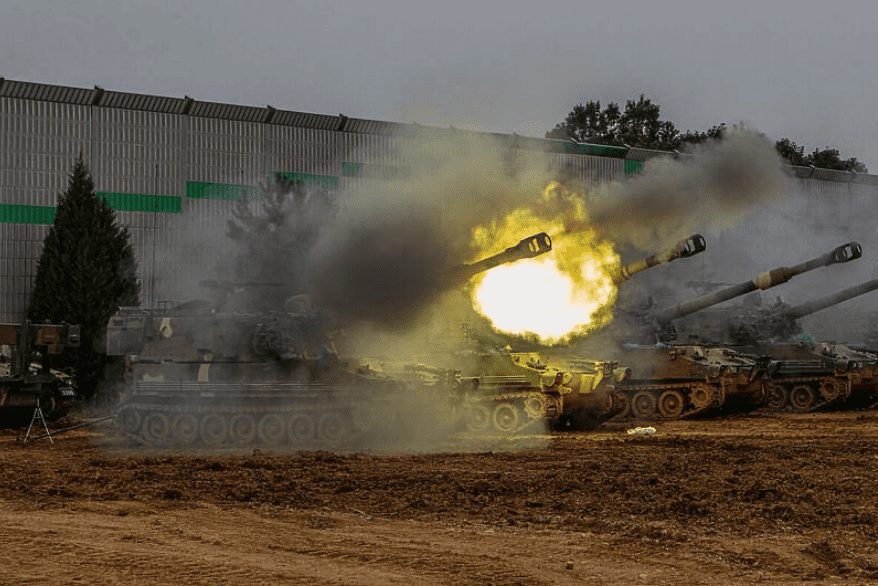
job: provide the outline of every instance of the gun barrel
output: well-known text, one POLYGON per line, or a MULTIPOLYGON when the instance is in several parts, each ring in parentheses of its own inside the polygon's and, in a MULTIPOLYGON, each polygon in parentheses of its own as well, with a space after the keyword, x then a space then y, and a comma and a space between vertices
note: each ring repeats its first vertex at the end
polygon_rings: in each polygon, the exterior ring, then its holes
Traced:
POLYGON ((851 299, 878 289, 878 279, 874 279, 856 286, 848 288, 830 295, 820 298, 792 307, 785 313, 790 319, 795 320, 851 299))
POLYGON ((764 290, 787 282, 795 276, 820 267, 851 261, 860 258, 862 254, 862 248, 856 241, 838 247, 826 254, 792 267, 782 267, 762 273, 753 279, 707 295, 683 302, 655 313, 652 320, 659 325, 665 325, 674 320, 709 307, 756 290, 764 290))
POLYGON ((666 263, 681 258, 688 258, 706 250, 706 240, 698 233, 684 239, 667 249, 641 260, 619 267, 612 277, 614 284, 618 285, 638 273, 657 265, 666 263))
POLYGON ((552 250, 552 243, 548 233, 542 232, 523 239, 517 244, 500 253, 468 265, 461 265, 453 272, 448 285, 452 287, 461 285, 477 274, 507 263, 542 255, 552 250))

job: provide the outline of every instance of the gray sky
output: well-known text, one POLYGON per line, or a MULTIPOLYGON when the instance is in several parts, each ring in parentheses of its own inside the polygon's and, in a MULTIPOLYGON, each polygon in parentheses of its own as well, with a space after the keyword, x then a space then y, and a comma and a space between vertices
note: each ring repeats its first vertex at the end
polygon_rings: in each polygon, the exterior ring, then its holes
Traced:
POLYGON ((878 76, 876 71, 878 4, 867 1, 696 2, 668 1, 590 2, 586 0, 480 2, 476 0, 349 2, 330 0, 307 2, 269 0, 229 3, 208 0, 142 1, 82 0, 78 1, 0 0, 0 75, 9 79, 153 94, 329 114, 542 136, 581 101, 624 102, 643 94, 661 106, 661 115, 681 130, 706 130, 714 124, 744 121, 775 140, 786 136, 809 151, 827 146, 839 149, 843 158, 855 156, 878 175, 878 76))

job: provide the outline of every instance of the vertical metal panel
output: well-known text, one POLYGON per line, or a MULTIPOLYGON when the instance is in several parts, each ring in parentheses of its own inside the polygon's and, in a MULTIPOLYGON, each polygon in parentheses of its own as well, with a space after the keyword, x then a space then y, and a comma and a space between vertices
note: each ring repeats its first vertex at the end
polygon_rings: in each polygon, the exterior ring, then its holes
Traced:
POLYGON ((268 125, 267 130, 268 157, 266 163, 266 172, 304 173, 316 175, 335 176, 340 173, 340 162, 337 158, 336 135, 334 131, 274 125, 268 125))
POLYGON ((103 108, 96 108, 94 130, 95 151, 98 155, 93 167, 97 190, 111 192, 168 195, 181 195, 178 191, 181 183, 183 152, 182 147, 182 115, 103 108))
POLYGON ((263 179, 263 161, 264 125, 258 123, 190 117, 189 121, 188 138, 188 150, 189 180, 195 181, 255 185, 263 179))
POLYGON ((6 176, 7 185, 15 185, 26 188, 36 196, 44 197, 34 205, 47 205, 46 199, 48 193, 61 191, 66 187, 67 173, 74 158, 82 151, 87 152, 89 133, 87 121, 87 107, 70 104, 38 102, 27 100, 12 100, 7 102, 4 126, 12 131, 5 141, 6 166, 10 171, 6 176))

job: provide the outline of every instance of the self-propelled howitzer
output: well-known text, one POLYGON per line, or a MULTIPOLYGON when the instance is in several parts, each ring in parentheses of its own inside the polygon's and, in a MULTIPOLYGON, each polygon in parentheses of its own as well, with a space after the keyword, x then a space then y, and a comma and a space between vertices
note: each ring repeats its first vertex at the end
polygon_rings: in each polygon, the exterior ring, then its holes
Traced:
POLYGON ((646 324, 640 327, 638 344, 628 344, 620 360, 632 369, 632 376, 615 387, 626 397, 627 409, 624 414, 634 419, 674 418, 690 416, 729 407, 733 402, 739 409, 752 409, 762 404, 771 390, 765 387, 770 370, 778 364, 768 355, 724 347, 721 340, 675 340, 674 320, 759 289, 766 289, 786 282, 797 275, 817 268, 860 258, 862 251, 858 243, 854 242, 836 248, 829 253, 792 267, 783 267, 763 273, 755 279, 648 314, 646 324))
POLYGON ((730 324, 729 332, 733 342, 753 351, 772 356, 771 379, 767 400, 767 408, 807 411, 840 403, 850 398, 856 403, 859 398, 869 399, 878 389, 878 354, 872 351, 854 348, 846 344, 816 343, 802 335, 799 319, 878 289, 878 279, 874 279, 835 293, 794 306, 778 303, 759 310, 756 319, 746 315, 730 324))
POLYGON ((754 279, 668 307, 652 313, 649 318, 654 331, 660 331, 668 326, 675 320, 757 290, 764 290, 787 282, 796 276, 809 271, 834 264, 848 262, 862 257, 862 247, 856 242, 852 242, 836 248, 830 252, 810 260, 791 267, 782 267, 769 271, 763 272, 754 279))
MULTIPOLYGON (((395 414, 408 412, 409 388, 405 380, 363 366, 360 359, 344 355, 334 345, 344 331, 333 315, 312 305, 308 295, 296 295, 267 311, 252 304, 237 304, 236 294, 247 291, 248 283, 223 283, 208 281, 203 286, 224 293, 216 303, 194 301, 169 309, 127 310, 112 320, 108 329, 108 347, 127 354, 126 370, 128 385, 116 419, 123 434, 159 446, 263 446, 302 448, 344 448, 384 440, 400 422, 395 414)), ((444 287, 459 286, 474 275, 505 263, 536 256, 551 251, 551 239, 544 232, 525 239, 499 254, 470 265, 461 265, 448 274, 444 287)), ((259 283, 257 287, 276 286, 272 283, 259 283)))
MULTIPOLYGON (((614 396, 613 386, 624 380, 630 370, 613 361, 585 359, 579 356, 550 355, 544 351, 516 352, 497 347, 490 349, 486 345, 476 351, 459 354, 453 359, 454 369, 460 374, 462 405, 467 427, 472 431, 512 433, 546 424, 556 429, 573 430, 592 429, 618 413, 623 406, 622 401, 614 396)), ((640 272, 677 259, 690 257, 706 250, 706 240, 696 233, 664 250, 638 261, 617 267, 611 278, 618 285, 640 272)))
POLYGON ((27 321, 21 324, 0 324, 0 345, 10 349, 10 356, 3 356, 0 366, 0 428, 25 426, 31 420, 37 406, 48 421, 55 421, 67 414, 75 397, 70 377, 52 368, 53 362, 65 347, 78 347, 80 343, 80 327, 76 325, 35 324, 27 321))

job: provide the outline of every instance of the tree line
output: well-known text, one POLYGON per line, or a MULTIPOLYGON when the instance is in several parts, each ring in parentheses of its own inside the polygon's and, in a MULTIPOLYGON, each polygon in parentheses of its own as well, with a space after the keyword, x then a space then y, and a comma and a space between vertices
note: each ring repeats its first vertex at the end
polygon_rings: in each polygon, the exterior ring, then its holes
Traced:
MULTIPOLYGON (((641 94, 638 100, 627 100, 624 112, 616 102, 610 102, 602 110, 600 100, 577 104, 562 122, 546 133, 546 138, 613 146, 624 146, 669 151, 684 151, 712 139, 722 139, 730 128, 724 123, 713 126, 706 131, 689 131, 681 133, 671 121, 661 119, 659 106, 641 94)), ((842 159, 838 150, 833 148, 817 149, 806 155, 804 149, 786 137, 775 142, 775 147, 780 156, 793 165, 867 173, 867 167, 855 157, 842 159)))

